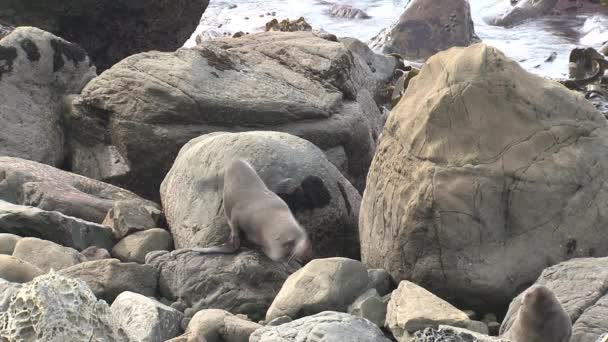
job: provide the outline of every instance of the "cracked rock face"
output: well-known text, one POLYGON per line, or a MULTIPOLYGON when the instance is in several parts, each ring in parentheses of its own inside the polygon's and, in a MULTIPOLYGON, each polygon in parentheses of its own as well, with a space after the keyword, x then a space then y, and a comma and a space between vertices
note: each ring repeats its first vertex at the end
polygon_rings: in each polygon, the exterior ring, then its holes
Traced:
POLYGON ((128 341, 128 338, 111 315, 110 310, 106 302, 97 300, 89 288, 82 282, 66 278, 52 272, 35 279, 19 288, 10 301, 8 309, 0 314, 0 339, 8 341, 39 341, 43 342, 60 341, 101 341, 105 342, 128 341))
POLYGON ((356 190, 326 158, 322 151, 308 141, 286 133, 254 131, 254 132, 231 133, 219 132, 195 138, 182 148, 174 164, 161 186, 161 197, 166 217, 177 248, 218 245, 225 242, 230 232, 224 210, 223 199, 224 169, 234 158, 242 158, 249 161, 268 188, 278 194, 288 205, 298 222, 308 232, 315 257, 342 256, 358 259, 359 251, 357 222, 360 196, 356 190))
MULTIPOLYGON (((72 165, 74 171, 92 178, 106 180, 150 197, 158 197, 158 187, 169 170, 181 147, 191 139, 212 132, 266 130, 286 132, 308 140, 323 150, 328 157, 359 191, 363 191, 367 169, 372 159, 383 118, 371 94, 376 87, 369 82, 385 69, 372 69, 342 44, 315 37, 311 32, 267 32, 235 38, 225 38, 206 41, 194 48, 184 48, 171 53, 149 52, 132 56, 122 61, 86 85, 80 100, 75 102, 72 118, 74 136, 72 165)), ((393 66, 395 61, 387 57, 384 62, 393 66)))
MULTIPOLYGON (((581 258, 560 263, 544 270, 538 278, 536 284, 543 285, 550 289, 561 303, 573 322, 572 327, 572 336, 569 342, 590 342, 601 341, 600 337, 604 335, 608 329, 608 257, 602 258, 581 258)), ((510 308, 501 325, 501 332, 508 330, 517 317, 517 310, 521 305, 523 292, 513 300, 510 308)))
POLYGON ((608 142, 607 121, 584 98, 560 85, 528 73, 497 50, 481 43, 467 48, 454 48, 432 57, 413 81, 399 104, 390 114, 368 177, 368 185, 363 196, 360 220, 362 259, 367 266, 387 269, 395 279, 408 279, 461 307, 483 310, 504 309, 512 298, 531 283, 544 268, 571 258, 608 255, 608 236, 603 232, 608 220, 608 209, 603 205, 608 199, 608 187, 604 181, 608 175, 608 142))

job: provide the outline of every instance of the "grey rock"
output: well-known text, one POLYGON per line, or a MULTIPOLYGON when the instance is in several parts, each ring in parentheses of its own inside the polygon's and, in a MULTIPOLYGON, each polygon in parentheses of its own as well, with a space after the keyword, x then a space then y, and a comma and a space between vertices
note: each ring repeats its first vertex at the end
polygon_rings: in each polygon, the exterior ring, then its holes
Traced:
POLYGON ((17 204, 37 207, 44 210, 53 211, 58 211, 68 216, 72 216, 96 223, 101 223, 116 201, 123 200, 138 200, 142 206, 157 206, 153 202, 147 201, 128 191, 105 183, 68 172, 43 164, 28 160, 18 158, 4 157, 0 156, 0 199, 17 204))
POLYGON ((132 234, 125 237, 116 244, 112 250, 112 254, 114 257, 126 262, 130 261, 144 264, 146 255, 150 252, 161 250, 171 250, 173 245, 170 233, 163 229, 157 228, 153 228, 132 234))
POLYGON ((44 274, 52 269, 56 271, 78 264, 86 260, 85 256, 80 253, 76 250, 72 248, 62 246, 50 241, 27 237, 20 240, 17 244, 14 251, 13 256, 38 267, 44 274))
POLYGON ((7 310, 0 313, 0 336, 9 341, 90 341, 125 342, 129 341, 112 316, 108 305, 103 301, 98 301, 92 292, 84 283, 50 272, 21 287, 14 295, 7 310))
POLYGON ((386 270, 382 269, 367 269, 368 276, 370 281, 368 287, 376 290, 379 296, 384 296, 391 293, 395 287, 394 282, 390 275, 386 270))
POLYGON ((363 190, 367 170, 375 149, 375 139, 381 131, 382 118, 370 91, 360 83, 371 75, 356 62, 352 52, 342 44, 317 37, 309 32, 266 32, 243 36, 237 39, 221 38, 206 41, 194 48, 184 48, 172 53, 150 52, 134 55, 122 61, 87 84, 79 100, 74 102, 71 117, 75 154, 84 160, 72 160, 73 170, 78 173, 124 186, 150 198, 158 196, 157 189, 178 153, 179 149, 191 139, 207 133, 222 131, 247 131, 263 129, 286 132, 307 139, 323 150, 342 149, 347 159, 346 165, 337 166, 358 190, 363 190), (120 175, 94 173, 107 168, 99 164, 108 157, 98 155, 112 147, 129 170, 120 175), (101 115, 108 119, 103 121, 96 119, 101 115))
POLYGON ((293 321, 293 320, 291 317, 287 316, 281 316, 276 318, 275 318, 270 321, 266 324, 264 325, 271 326, 277 326, 293 321))
POLYGON ((515 6, 507 6, 507 8, 501 13, 488 16, 483 20, 492 25, 511 27, 523 23, 523 22, 531 19, 535 19, 548 14, 555 8, 559 0, 519 0, 515 6))
POLYGON ((159 273, 159 291, 160 295, 176 303, 171 307, 186 308, 192 308, 186 316, 190 316, 202 309, 220 309, 228 311, 234 314, 245 314, 255 321, 263 319, 267 309, 279 291, 283 282, 287 279, 290 270, 284 264, 273 262, 260 252, 250 250, 228 255, 214 254, 204 254, 188 252, 172 256, 169 252, 150 252, 146 258, 146 263, 156 268, 159 273))
POLYGON ((357 220, 360 198, 356 190, 324 156, 321 150, 308 141, 286 133, 263 131, 236 133, 212 133, 192 140, 182 148, 174 164, 161 186, 161 197, 166 217, 177 248, 219 245, 227 240, 230 230, 224 213, 223 200, 223 175, 226 165, 235 158, 243 158, 251 164, 270 190, 276 192, 287 204, 297 220, 308 233, 315 257, 344 256, 355 258, 359 257, 357 220))
POLYGON ((102 223, 112 228, 116 239, 120 239, 131 233, 153 228, 158 226, 158 221, 161 215, 161 211, 156 204, 142 205, 142 202, 138 200, 125 200, 114 202, 113 206, 108 212, 106 217, 102 223))
POLYGON ((142 265, 135 263, 122 263, 116 259, 103 259, 101 260, 89 261, 61 270, 59 273, 64 276, 81 280, 86 283, 97 297, 104 300, 108 303, 112 303, 118 295, 126 291, 137 293, 146 296, 153 296, 156 294, 158 278, 158 272, 152 267, 148 265, 142 265))
POLYGON ((325 311, 336 311, 345 312, 351 303, 366 290, 369 281, 365 267, 359 261, 343 258, 314 259, 288 278, 274 300, 266 315, 266 321, 283 316, 288 316, 295 319, 325 311))
POLYGON ((118 0, 46 0, 42 2, 24 2, 20 0, 5 0, 0 5, 0 22, 16 26, 30 25, 42 28, 59 36, 68 38, 82 46, 91 55, 94 62, 100 72, 126 57, 139 52, 153 50, 172 51, 182 46, 196 28, 208 4, 208 0, 182 0, 170 1, 152 0, 140 1, 118 0), (179 24, 175 25, 178 17, 179 24))
MULTIPOLYGON (((601 258, 579 258, 563 262, 545 269, 537 279, 535 284, 543 285, 550 289, 561 303, 573 322, 571 342, 593 342, 600 338, 608 329, 608 295, 606 294, 608 274, 608 257, 601 258)), ((506 331, 508 327, 512 325, 516 317, 516 310, 509 310, 503 321, 500 329, 501 333, 506 331)), ((518 307, 524 292, 513 299, 510 307, 518 307)))
POLYGON ((361 295, 349 306, 347 311, 349 314, 367 319, 378 326, 383 327, 385 323, 387 309, 387 305, 390 297, 388 295, 384 298, 379 296, 376 289, 370 289, 361 295))
POLYGON ((465 48, 453 48, 431 57, 410 85, 399 105, 391 112, 368 177, 368 183, 362 201, 359 224, 362 260, 367 267, 383 267, 396 279, 409 279, 457 306, 483 312, 506 306, 522 289, 532 283, 544 268, 565 260, 593 255, 608 255, 608 235, 599 233, 608 222, 608 209, 588 204, 608 201, 608 191, 604 191, 604 176, 608 177, 608 158, 604 158, 608 149, 608 121, 582 97, 560 85, 527 72, 495 48, 480 44, 465 48))
POLYGON ((5 233, 0 233, 0 254, 12 255, 12 254, 17 243, 22 237, 21 237, 17 235, 5 233))
POLYGON ((349 5, 341 4, 335 4, 330 8, 329 13, 330 16, 335 17, 349 19, 367 19, 372 18, 362 10, 349 5))
POLYGON ((370 45, 372 49, 386 54, 391 53, 396 53, 406 58, 423 61, 438 52, 454 47, 465 47, 480 41, 475 32, 468 0, 437 0, 433 1, 419 0, 412 0, 398 19, 371 40, 370 45))
MULTIPOLYGON (((0 127, 0 155, 24 158, 55 166, 61 165, 64 161, 66 151, 64 149, 65 142, 64 121, 62 117, 69 95, 79 93, 87 82, 96 76, 95 68, 90 66, 90 62, 85 52, 80 47, 52 34, 33 27, 18 27, 0 41, 2 65, 0 69, 0 120, 4 123, 0 127)), ((4 10, 0 6, 0 17, 4 16, 4 10)))
POLYGON ((262 326, 258 324, 236 316, 226 311, 215 309, 200 310, 192 317, 184 334, 169 342, 188 341, 200 341, 213 342, 217 341, 238 342, 248 342, 250 334, 262 326))
POLYGON ((6 255, 0 255, 0 278, 10 282, 19 283, 25 283, 44 273, 38 267, 27 262, 19 259, 15 257, 6 255))
POLYGON ((89 222, 73 217, 64 215, 55 211, 46 211, 33 207, 17 205, 0 200, 0 231, 15 234, 22 236, 36 237, 54 242, 63 246, 74 248, 78 250, 86 248, 90 246, 99 246, 110 248, 113 244, 112 233, 111 228, 101 225, 89 222))
POLYGON ((115 299, 110 308, 111 313, 131 341, 152 342, 163 342, 177 336, 181 333, 180 322, 183 317, 182 313, 155 300, 136 293, 126 291, 122 293, 115 299))
POLYGON ((332 342, 389 342, 390 340, 384 337, 383 333, 376 325, 365 319, 344 313, 337 312, 325 311, 312 316, 305 317, 279 326, 265 326, 255 331, 250 337, 249 342, 313 342, 317 341, 332 342))
POLYGON ((416 332, 410 342, 511 342, 508 340, 477 333, 463 328, 441 325, 437 328, 429 328, 416 332))

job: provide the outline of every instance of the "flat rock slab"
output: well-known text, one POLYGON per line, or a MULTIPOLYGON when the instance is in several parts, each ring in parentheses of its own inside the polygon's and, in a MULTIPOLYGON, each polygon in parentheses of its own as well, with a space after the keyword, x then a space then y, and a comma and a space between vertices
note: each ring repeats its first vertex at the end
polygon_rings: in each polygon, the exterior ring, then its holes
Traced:
POLYGON ((46 211, 38 208, 13 204, 0 200, 0 232, 10 233, 25 237, 36 237, 42 239, 51 241, 63 246, 81 250, 91 246, 96 246, 109 249, 114 245, 111 228, 101 225, 89 222, 73 217, 64 215, 56 211, 46 211))

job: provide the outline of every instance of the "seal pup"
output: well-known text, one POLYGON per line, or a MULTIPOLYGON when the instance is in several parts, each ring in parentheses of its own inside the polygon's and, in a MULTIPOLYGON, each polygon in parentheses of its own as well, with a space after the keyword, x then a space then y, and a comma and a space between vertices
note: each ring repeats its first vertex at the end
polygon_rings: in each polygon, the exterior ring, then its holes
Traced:
POLYGON ((261 247, 264 254, 274 261, 279 261, 288 258, 288 263, 295 259, 300 259, 311 256, 311 244, 307 233, 296 220, 288 206, 279 196, 270 190, 249 163, 241 159, 236 159, 229 164, 224 173, 223 197, 224 213, 230 228, 230 236, 228 241, 222 245, 209 247, 198 247, 176 251, 171 254, 176 255, 189 251, 208 254, 215 253, 230 254, 236 252, 240 246, 240 232, 243 232, 247 240, 261 247))
POLYGON ((500 336, 508 339, 514 342, 569 342, 572 332, 572 326, 570 317, 552 291, 542 285, 533 285, 524 292, 522 296, 513 301, 510 306, 504 321, 500 329, 500 336))

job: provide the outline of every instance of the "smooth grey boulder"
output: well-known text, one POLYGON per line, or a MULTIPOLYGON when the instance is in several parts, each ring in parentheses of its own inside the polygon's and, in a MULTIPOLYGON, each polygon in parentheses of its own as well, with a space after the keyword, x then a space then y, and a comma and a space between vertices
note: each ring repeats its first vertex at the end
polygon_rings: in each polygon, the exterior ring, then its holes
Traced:
POLYGON ((163 342, 177 336, 181 333, 181 321, 183 317, 182 313, 153 299, 147 297, 133 292, 124 291, 115 299, 110 308, 110 312, 131 341, 152 342, 163 342))
POLYGON ((7 341, 92 341, 125 342, 130 341, 112 316, 107 303, 101 300, 97 300, 89 288, 82 282, 61 276, 54 272, 50 272, 35 279, 19 288, 11 300, 7 310, 0 313, 0 336, 7 341))
POLYGON ((496 312, 504 308, 525 287, 532 283, 546 267, 573 258, 608 255, 608 236, 602 228, 608 224, 608 207, 594 205, 608 200, 608 189, 604 181, 608 176, 608 121, 582 96, 557 83, 530 73, 495 48, 481 43, 465 48, 453 48, 432 56, 410 84, 398 105, 391 111, 368 176, 368 183, 362 201, 359 226, 363 264, 371 268, 385 268, 396 280, 409 279, 456 306, 482 312, 496 312))
POLYGON ((51 0, 37 1, 5 0, 0 3, 0 22, 15 26, 31 25, 44 29, 81 45, 91 56, 100 73, 124 58, 139 52, 153 50, 172 51, 182 46, 196 28, 209 2, 208 0, 174 0, 170 1, 154 0, 135 1, 127 0, 51 0))
MULTIPOLYGON (((95 68, 91 66, 90 61, 84 50, 78 46, 52 34, 33 27, 18 27, 0 41, 0 122, 0 155, 24 158, 55 166, 63 165, 66 152, 64 148, 66 142, 65 121, 63 117, 70 95, 79 94, 87 82, 96 76, 95 68)), ((0 13, 4 12, 2 3, 0 5, 0 13)))
POLYGON ((152 267, 148 265, 142 265, 135 263, 122 263, 116 259, 103 259, 101 260, 88 261, 62 270, 58 273, 67 277, 78 279, 86 283, 93 292, 97 298, 102 299, 111 304, 117 296, 126 291, 134 292, 146 296, 155 296, 158 282, 158 272, 152 267))
POLYGON ((37 266, 41 271, 45 273, 53 269, 57 271, 80 263, 86 261, 86 257, 73 248, 65 247, 53 242, 36 238, 27 237, 19 240, 15 247, 13 256, 37 266))
POLYGON ((161 250, 172 250, 173 248, 172 238, 169 232, 160 228, 154 228, 134 233, 125 237, 117 243, 111 251, 113 256, 124 262, 136 262, 141 264, 145 264, 145 257, 149 252, 161 250))
POLYGON ((282 316, 288 316, 293 319, 316 314, 323 311, 333 311, 346 312, 349 305, 366 290, 369 282, 366 268, 358 261, 345 258, 314 259, 288 278, 272 303, 266 315, 266 322, 282 316))
POLYGON ((317 341, 332 342, 389 342, 380 329, 374 324, 366 319, 339 312, 326 311, 314 315, 305 317, 277 326, 265 326, 255 331, 250 337, 249 342, 313 342, 317 341))
POLYGON ((390 26, 380 31, 378 35, 371 40, 370 47, 375 51, 380 51, 385 54, 396 53, 408 59, 423 61, 438 52, 454 47, 465 47, 475 43, 479 43, 480 39, 476 35, 470 9, 469 0, 436 0, 432 1, 420 0, 412 0, 398 19, 393 22, 390 26))
POLYGON ((223 196, 224 169, 235 158, 245 159, 250 163, 270 190, 275 192, 285 201, 300 224, 307 231, 312 244, 314 257, 344 256, 352 258, 359 258, 357 219, 360 200, 358 192, 326 158, 321 150, 308 141, 286 133, 265 131, 236 133, 212 133, 192 140, 183 147, 161 186, 161 198, 166 218, 177 248, 218 245, 226 242, 230 230, 224 213, 223 196))
POLYGON ((37 207, 44 210, 61 212, 66 215, 80 218, 95 223, 102 223, 108 212, 113 207, 115 202, 123 200, 137 201, 142 206, 158 206, 154 203, 143 199, 131 192, 105 183, 68 172, 47 165, 24 159, 0 156, 0 199, 17 204, 37 207))
MULTIPOLYGON (((263 32, 235 38, 221 38, 205 41, 193 48, 183 48, 171 53, 148 52, 130 56, 88 83, 78 100, 74 101, 71 115, 72 131, 72 168, 77 173, 123 186, 149 198, 156 198, 158 187, 172 164, 180 148, 190 140, 204 134, 221 131, 273 130, 290 133, 310 141, 330 155, 330 159, 358 190, 363 191, 367 170, 375 150, 376 140, 381 131, 382 117, 365 80, 373 77, 371 67, 358 62, 353 53, 342 44, 317 37, 310 32, 263 32), (121 167, 109 167, 110 161, 117 161, 121 167)), ((387 57, 386 62, 396 66, 394 61, 387 57)))
POLYGON ((10 282, 17 283, 26 283, 30 281, 36 277, 43 274, 44 272, 34 265, 30 264, 30 263, 12 256, 6 255, 0 255, 0 278, 10 282))
POLYGON ((192 317, 184 334, 167 342, 178 342, 201 341, 212 342, 216 341, 239 342, 248 342, 250 334, 262 327, 261 325, 244 319, 234 315, 226 311, 215 309, 206 309, 198 312, 192 317))
POLYGON ((203 254, 192 252, 187 252, 174 256, 167 252, 158 251, 149 253, 145 262, 158 270, 158 289, 161 296, 175 302, 171 307, 189 308, 190 316, 202 309, 221 309, 236 314, 243 314, 255 321, 263 320, 268 308, 288 276, 290 271, 285 264, 274 262, 258 251, 245 250, 235 254, 203 254))
POLYGON ((12 255, 12 254, 17 243, 22 237, 14 234, 2 233, 0 233, 0 254, 12 255))
POLYGON ((111 248, 114 243, 112 237, 112 233, 111 228, 101 225, 89 222, 73 217, 64 215, 56 211, 46 211, 38 208, 13 204, 0 199, 0 232, 15 234, 26 237, 36 237, 42 239, 51 241, 66 247, 71 247, 78 250, 84 249, 91 246, 99 246, 107 248, 111 248))
MULTIPOLYGON (((545 269, 537 279, 535 284, 543 285, 550 289, 561 303, 573 322, 571 342, 596 342, 608 329, 608 295, 606 291, 608 287, 608 257, 601 258, 579 258, 563 262, 545 269)), ((503 321, 500 329, 501 333, 507 330, 513 323, 516 317, 517 309, 521 304, 522 294, 514 298, 510 306, 514 309, 509 311, 503 321)))

